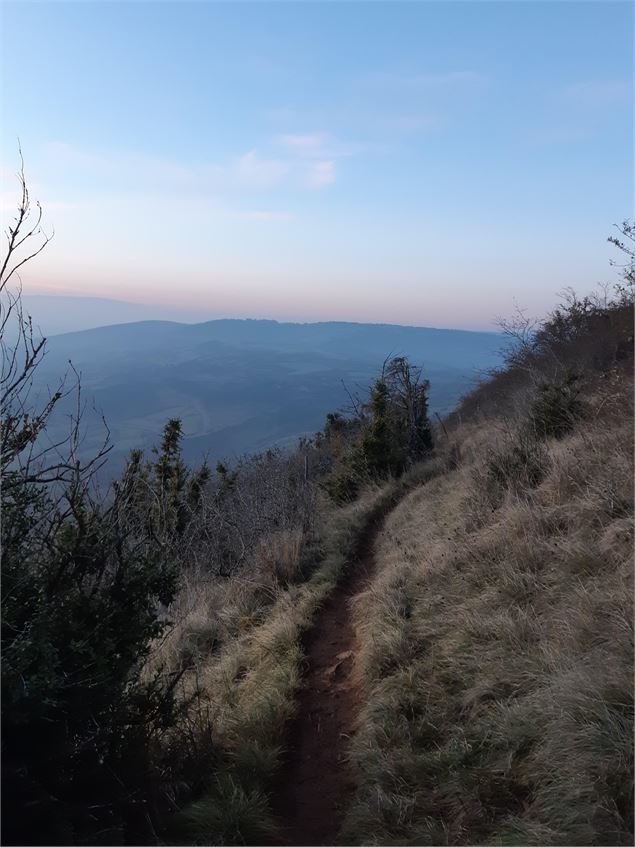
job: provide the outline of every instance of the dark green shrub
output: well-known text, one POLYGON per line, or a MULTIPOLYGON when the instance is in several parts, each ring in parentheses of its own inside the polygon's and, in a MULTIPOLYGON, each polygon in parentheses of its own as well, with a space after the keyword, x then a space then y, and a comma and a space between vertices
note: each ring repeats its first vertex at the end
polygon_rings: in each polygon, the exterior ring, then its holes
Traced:
POLYGON ((580 397, 581 388, 578 374, 570 371, 560 381, 541 384, 538 388, 536 396, 532 403, 529 415, 530 423, 537 437, 542 438, 550 437, 561 438, 573 429, 577 421, 584 417, 585 406, 580 397))
POLYGON ((170 421, 155 463, 142 464, 140 453, 135 453, 109 501, 92 497, 80 480, 61 489, 51 484, 29 482, 19 470, 5 475, 2 488, 2 561, 3 837, 6 843, 48 843, 79 844, 96 842, 143 843, 153 839, 153 803, 167 772, 157 761, 159 736, 175 722, 173 692, 178 676, 165 676, 160 670, 146 678, 141 673, 152 642, 169 624, 162 611, 174 598, 177 582, 175 549, 180 534, 196 510, 197 488, 204 483, 205 469, 191 476, 179 461, 180 424, 170 421))
MULTIPOLYGON (((364 484, 400 475, 415 462, 424 458, 432 448, 432 434, 428 416, 428 398, 429 382, 421 379, 421 369, 413 366, 403 357, 396 357, 385 363, 381 376, 372 386, 368 403, 364 406, 358 434, 323 483, 325 489, 336 503, 342 503, 355 499, 364 484)), ((328 415, 324 438, 328 439, 346 430, 344 419, 339 415, 328 415)))
POLYGON ((322 485, 324 489, 334 502, 339 505, 352 501, 356 499, 364 481, 358 475, 357 476, 349 461, 337 468, 339 469, 326 477, 322 485))

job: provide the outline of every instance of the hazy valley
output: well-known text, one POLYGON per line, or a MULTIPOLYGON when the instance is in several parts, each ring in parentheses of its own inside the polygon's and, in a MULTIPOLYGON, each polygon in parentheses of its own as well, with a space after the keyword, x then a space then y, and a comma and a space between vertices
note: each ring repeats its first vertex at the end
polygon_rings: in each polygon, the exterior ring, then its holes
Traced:
MULTIPOLYGON (((155 321, 133 322, 50 337, 47 341, 47 354, 37 375, 36 387, 53 387, 70 360, 81 375, 83 398, 87 402, 84 452, 94 451, 104 434, 97 417, 103 412, 114 446, 109 463, 110 472, 118 471, 129 449, 154 445, 167 418, 180 418, 184 426, 183 452, 187 461, 198 462, 206 453, 212 459, 229 458, 275 446, 292 446, 300 436, 310 436, 320 429, 328 412, 350 406, 349 392, 365 400, 370 383, 387 357, 401 354, 423 367, 431 382, 430 411, 445 415, 483 372, 499 362, 503 338, 498 334, 414 327, 330 322, 310 324, 281 323, 263 320, 220 320, 196 324, 155 321)), ((74 410, 74 397, 61 402, 52 417, 49 432, 52 438, 62 437, 68 425, 66 416, 74 410)))

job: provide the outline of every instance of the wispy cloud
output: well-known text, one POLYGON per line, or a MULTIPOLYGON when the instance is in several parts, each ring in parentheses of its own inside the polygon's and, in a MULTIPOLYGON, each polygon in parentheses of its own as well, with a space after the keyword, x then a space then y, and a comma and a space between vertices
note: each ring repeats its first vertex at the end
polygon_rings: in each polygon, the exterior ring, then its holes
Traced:
MULTIPOLYGON (((27 178, 30 196, 33 207, 37 201, 46 212, 57 211, 72 211, 80 208, 80 204, 55 198, 45 184, 31 180, 27 178)), ((8 186, 7 190, 0 192, 0 210, 4 216, 12 217, 16 213, 20 192, 20 188, 16 171, 12 172, 7 168, 1 167, 0 171, 3 184, 8 186)))
POLYGON ((277 146, 286 150, 288 155, 295 159, 294 172, 299 175, 300 183, 307 188, 321 188, 333 184, 336 180, 336 165, 338 161, 358 154, 367 149, 366 145, 344 141, 335 137, 330 133, 322 130, 308 132, 284 133, 275 137, 274 142, 277 146))
POLYGON ((335 159, 346 158, 366 151, 366 145, 341 139, 326 131, 314 131, 312 132, 282 134, 275 137, 274 142, 280 147, 286 150, 289 155, 306 158, 335 159))
POLYGON ((365 84, 383 87, 418 89, 430 91, 442 91, 452 88, 461 88, 479 86, 483 85, 488 79, 484 74, 470 70, 462 70, 460 71, 425 72, 380 71, 366 75, 362 80, 365 84))
POLYGON ((362 112, 364 122, 371 132, 378 133, 380 138, 386 135, 424 134, 447 128, 480 104, 490 88, 491 78, 480 72, 468 69, 440 70, 403 69, 399 68, 366 73, 355 80, 356 102, 357 113, 362 112))
POLYGON ((313 133, 295 134, 282 134, 277 138, 280 144, 290 150, 303 155, 313 155, 323 150, 329 140, 330 136, 325 132, 311 132, 313 133))
POLYGON ((586 141, 594 135, 590 130, 577 127, 551 127, 539 128, 528 133, 528 140, 537 144, 552 145, 576 143, 586 141))
POLYGON ((314 188, 320 188, 331 184, 335 182, 336 175, 335 170, 335 162, 332 160, 321 160, 313 163, 307 173, 306 181, 308 186, 314 188))
POLYGON ((386 128, 396 130, 400 132, 425 132, 437 130, 444 126, 446 121, 437 115, 427 114, 399 114, 387 116, 383 119, 383 123, 386 128))
POLYGON ((540 144, 564 144, 584 142, 597 137, 602 132, 610 131, 608 119, 611 115, 619 116, 626 104, 632 104, 632 83, 622 79, 611 80, 588 80, 566 85, 554 86, 546 92, 547 113, 549 117, 544 126, 535 128, 528 133, 528 140, 540 144))
POLYGON ((235 214, 236 217, 242 220, 267 222, 280 221, 288 221, 294 219, 294 214, 286 211, 260 210, 250 210, 246 211, 242 211, 235 214))
POLYGON ((624 80, 597 80, 593 81, 586 81, 568 85, 560 89, 560 95, 571 102, 584 105, 606 105, 632 98, 633 86, 632 82, 624 80))
POLYGON ((256 150, 252 149, 247 153, 239 157, 236 164, 236 172, 239 182, 247 187, 260 189, 269 188, 279 183, 281 179, 289 173, 291 167, 289 163, 278 159, 268 159, 260 156, 256 150))
MULTIPOLYGON (((184 185, 193 182, 198 175, 192 167, 173 160, 149 154, 126 151, 115 151, 107 153, 100 151, 88 150, 63 142, 51 142, 46 145, 46 151, 50 159, 59 167, 67 168, 76 173, 83 171, 97 176, 115 179, 134 179, 133 185, 151 181, 167 185, 184 185)), ((206 170, 206 176, 220 177, 223 169, 215 168, 206 170)))
POLYGON ((102 191, 106 185, 109 193, 120 191, 159 194, 204 195, 220 198, 245 192, 270 192, 279 189, 294 190, 324 185, 334 180, 332 163, 327 166, 319 163, 331 162, 339 155, 345 155, 345 151, 331 148, 332 139, 325 133, 287 136, 276 137, 273 142, 274 149, 270 152, 255 147, 222 161, 185 164, 155 156, 126 152, 105 153, 81 149, 65 143, 54 143, 47 146, 48 169, 65 175, 66 180, 75 185, 77 194, 85 194, 97 188, 102 191))

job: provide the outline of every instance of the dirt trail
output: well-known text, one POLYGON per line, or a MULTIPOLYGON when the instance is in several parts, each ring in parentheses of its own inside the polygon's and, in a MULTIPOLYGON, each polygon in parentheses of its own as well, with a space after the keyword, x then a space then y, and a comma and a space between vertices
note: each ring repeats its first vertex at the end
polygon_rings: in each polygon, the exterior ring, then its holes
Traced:
POLYGON ((389 508, 385 508, 371 517, 349 561, 346 575, 333 591, 321 609, 315 625, 304 640, 305 662, 304 687, 299 691, 297 714, 289 728, 287 755, 274 801, 274 810, 282 825, 284 845, 318 845, 333 844, 341 825, 347 804, 355 784, 347 757, 350 738, 354 733, 360 702, 360 693, 354 672, 356 641, 352 620, 351 600, 368 586, 374 567, 373 546, 389 508))

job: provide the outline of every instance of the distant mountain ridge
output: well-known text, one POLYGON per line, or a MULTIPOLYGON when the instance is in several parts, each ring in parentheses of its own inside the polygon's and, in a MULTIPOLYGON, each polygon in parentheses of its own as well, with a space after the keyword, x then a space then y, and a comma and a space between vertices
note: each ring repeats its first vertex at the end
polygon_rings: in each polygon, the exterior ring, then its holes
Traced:
MULTIPOLYGON (((112 432, 114 464, 119 466, 130 449, 155 444, 165 420, 175 416, 183 419, 185 457, 196 462, 206 453, 212 459, 225 458, 289 443, 322 427, 326 413, 348 405, 347 389, 362 395, 389 355, 404 355, 423 367, 431 383, 431 411, 448 412, 479 374, 500 362, 501 336, 495 333, 407 326, 342 322, 295 323, 256 319, 219 319, 191 324, 168 321, 144 321, 110 325, 49 337, 48 352, 38 375, 40 385, 51 385, 71 360, 81 375, 87 407, 102 411, 112 432)), ((61 406, 56 419, 60 432, 71 406, 61 406)), ((85 449, 95 448, 97 427, 90 427, 85 449)))
POLYGON ((500 333, 377 323, 372 324, 338 321, 297 323, 263 319, 216 319, 208 321, 189 324, 173 321, 150 320, 102 326, 55 336, 56 344, 75 345, 82 350, 85 340, 90 348, 105 342, 125 343, 128 348, 152 348, 154 344, 162 346, 168 339, 190 348, 199 347, 206 342, 216 342, 248 348, 320 352, 330 356, 350 355, 353 349, 358 354, 375 356, 379 347, 385 350, 385 356, 392 354, 421 355, 448 364, 448 355, 461 367, 465 364, 464 354, 476 351, 483 352, 497 359, 501 341, 500 333))

